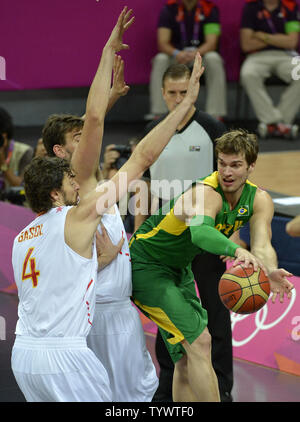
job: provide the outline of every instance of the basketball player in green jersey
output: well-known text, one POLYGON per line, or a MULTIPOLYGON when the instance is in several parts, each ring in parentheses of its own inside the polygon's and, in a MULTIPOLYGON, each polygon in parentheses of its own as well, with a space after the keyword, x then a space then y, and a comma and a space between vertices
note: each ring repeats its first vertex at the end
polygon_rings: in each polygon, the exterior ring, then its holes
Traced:
POLYGON ((248 177, 254 169, 258 151, 257 137, 242 130, 237 130, 226 133, 216 140, 216 153, 218 165, 218 171, 205 178, 197 180, 187 191, 164 206, 157 215, 153 215, 144 222, 133 236, 130 243, 133 273, 133 299, 137 306, 158 325, 175 366, 173 381, 173 401, 219 401, 218 383, 211 362, 211 341, 207 326, 207 312, 202 308, 196 293, 190 265, 195 255, 205 252, 234 257, 234 265, 241 261, 246 267, 253 264, 254 270, 261 266, 268 274, 273 294, 272 302, 278 294, 282 303, 285 294, 290 298, 293 285, 286 279, 293 275, 283 269, 278 269, 276 253, 271 245, 271 223, 274 212, 273 203, 268 193, 248 181, 248 177), (251 252, 243 249, 228 238, 248 221, 250 222, 251 252))

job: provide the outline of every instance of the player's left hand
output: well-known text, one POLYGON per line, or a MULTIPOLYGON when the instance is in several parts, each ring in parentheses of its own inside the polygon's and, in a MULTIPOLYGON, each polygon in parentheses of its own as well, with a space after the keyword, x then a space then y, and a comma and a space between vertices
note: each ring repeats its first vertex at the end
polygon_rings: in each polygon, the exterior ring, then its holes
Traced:
POLYGON ((195 59, 192 72, 191 77, 189 80, 188 89, 187 88, 186 98, 191 99, 192 104, 194 104, 198 97, 198 95, 200 87, 200 78, 202 75, 205 69, 202 65, 202 58, 201 56, 198 52, 195 56, 195 59))
POLYGON ((101 234, 97 229, 96 236, 96 247, 98 259, 98 270, 102 269, 113 261, 121 250, 125 239, 122 237, 117 245, 114 245, 111 241, 104 226, 100 222, 101 234))
POLYGON ((273 294, 272 297, 272 303, 275 303, 277 297, 279 294, 279 299, 280 303, 283 303, 285 294, 286 294, 288 299, 290 299, 292 294, 292 290, 295 286, 286 278, 291 276, 292 278, 293 274, 281 268, 275 270, 268 274, 270 285, 271 290, 273 294))
POLYGON ((125 96, 128 92, 130 88, 125 82, 124 77, 124 61, 120 56, 116 55, 114 60, 113 71, 113 83, 111 91, 112 91, 112 95, 115 95, 119 97, 121 96, 125 96))

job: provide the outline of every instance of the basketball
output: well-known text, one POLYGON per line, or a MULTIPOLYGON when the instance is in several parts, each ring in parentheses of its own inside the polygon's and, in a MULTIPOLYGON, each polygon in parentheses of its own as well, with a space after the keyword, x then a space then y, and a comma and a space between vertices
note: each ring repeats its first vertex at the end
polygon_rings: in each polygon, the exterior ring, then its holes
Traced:
POLYGON ((220 298, 226 308, 227 308, 233 312, 240 314, 250 314, 256 312, 263 307, 269 298, 270 288, 269 279, 261 268, 256 271, 254 271, 253 267, 246 268, 240 264, 235 267, 232 267, 224 273, 220 280, 218 289, 220 298))

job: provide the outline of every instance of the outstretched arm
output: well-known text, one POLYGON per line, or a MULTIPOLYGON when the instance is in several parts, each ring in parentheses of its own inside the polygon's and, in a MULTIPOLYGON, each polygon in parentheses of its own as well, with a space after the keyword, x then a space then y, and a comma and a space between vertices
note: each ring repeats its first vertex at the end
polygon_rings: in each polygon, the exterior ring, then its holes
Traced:
POLYGON ((280 302, 283 302, 285 293, 289 299, 294 285, 286 278, 293 275, 284 269, 278 269, 277 255, 271 243, 271 238, 272 234, 271 229, 271 224, 274 213, 274 208, 272 200, 268 193, 264 191, 258 190, 255 197, 254 206, 254 213, 250 220, 250 244, 251 252, 260 259, 261 259, 267 269, 271 290, 273 292, 272 301, 274 303, 276 299, 277 295, 279 295, 280 302))
POLYGON ((95 174, 99 165, 104 125, 104 120, 108 105, 110 92, 112 69, 115 56, 115 53, 123 49, 130 48, 125 44, 123 44, 122 38, 124 33, 133 22, 134 18, 131 18, 132 11, 127 11, 126 6, 121 13, 109 39, 103 49, 99 66, 91 86, 87 100, 85 117, 84 118, 84 124, 80 141, 72 158, 72 165, 75 171, 77 179, 80 185, 80 191, 81 197, 96 186, 96 181, 95 174))
MULTIPOLYGON (((127 191, 129 184, 134 180, 140 177, 149 166, 156 160, 171 138, 175 131, 180 121, 181 121, 197 99, 200 85, 199 80, 204 70, 201 57, 197 55, 195 61, 186 96, 182 102, 158 125, 139 142, 129 159, 122 167, 112 179, 103 183, 96 189, 91 191, 86 196, 81 196, 80 203, 72 213, 77 222, 82 221, 90 222, 90 229, 92 233, 94 228, 99 222, 99 217, 123 196, 127 191)), ((87 226, 83 230, 88 231, 87 226)))

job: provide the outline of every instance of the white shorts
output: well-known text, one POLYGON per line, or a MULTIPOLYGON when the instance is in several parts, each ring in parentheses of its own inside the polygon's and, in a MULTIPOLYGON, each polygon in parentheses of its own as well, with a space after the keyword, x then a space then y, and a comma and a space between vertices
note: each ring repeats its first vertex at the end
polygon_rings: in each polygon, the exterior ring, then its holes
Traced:
POLYGON ((101 304, 96 302, 96 305, 92 328, 89 333, 87 340, 88 347, 90 347, 105 367, 109 376, 112 393, 112 400, 118 402, 147 402, 151 401, 158 386, 158 379, 156 374, 156 370, 146 346, 144 332, 138 312, 132 305, 130 299, 127 298, 122 300, 101 304))
POLYGON ((17 336, 12 351, 12 369, 17 382, 27 401, 30 402, 106 402, 111 401, 111 393, 108 376, 104 367, 91 350, 87 347, 85 338, 50 338, 36 338, 24 336, 17 336))

